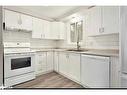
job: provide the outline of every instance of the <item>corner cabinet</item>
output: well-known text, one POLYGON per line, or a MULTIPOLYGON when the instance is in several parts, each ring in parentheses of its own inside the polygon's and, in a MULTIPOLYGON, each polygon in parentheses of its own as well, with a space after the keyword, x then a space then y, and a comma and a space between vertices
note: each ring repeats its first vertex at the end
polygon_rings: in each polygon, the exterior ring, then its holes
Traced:
POLYGON ((59 39, 57 40, 61 39, 62 40, 63 39, 64 41, 65 36, 64 38, 65 30, 65 24, 62 22, 51 22, 51 31, 50 29, 51 33, 51 36, 52 34, 51 39, 57 39, 55 40, 59 39))
POLYGON ((46 55, 47 57, 46 52, 37 52, 35 58, 35 63, 36 61, 35 66, 35 71, 36 75, 40 75, 46 72, 47 70, 47 66, 46 68, 47 64, 46 60, 47 62, 46 58, 47 60, 46 55))
POLYGON ((53 71, 53 52, 52 51, 48 51, 47 54, 47 69, 48 73, 49 71, 53 71))
POLYGON ((59 52, 56 52, 55 50, 54 55, 54 61, 53 59, 54 64, 53 65, 54 71, 59 72, 59 52))
POLYGON ((96 36, 110 34, 119 33, 120 13, 119 15, 120 11, 120 10, 118 6, 106 6, 108 7, 104 6, 106 7, 94 7, 88 10, 87 16, 88 14, 88 19, 86 19, 86 25, 88 36, 96 36))
POLYGON ((36 64, 35 62, 35 68, 36 76, 50 72, 54 71, 53 70, 53 52, 36 52, 35 60, 36 64))

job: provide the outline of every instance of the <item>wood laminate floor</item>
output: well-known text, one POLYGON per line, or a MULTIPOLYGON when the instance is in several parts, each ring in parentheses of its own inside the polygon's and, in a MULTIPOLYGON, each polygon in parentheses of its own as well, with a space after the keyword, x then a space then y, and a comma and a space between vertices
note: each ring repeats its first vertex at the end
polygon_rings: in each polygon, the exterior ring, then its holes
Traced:
POLYGON ((50 72, 52 73, 49 73, 36 77, 36 79, 30 81, 20 84, 17 85, 12 88, 84 88, 82 86, 78 84, 63 76, 55 72, 50 72))

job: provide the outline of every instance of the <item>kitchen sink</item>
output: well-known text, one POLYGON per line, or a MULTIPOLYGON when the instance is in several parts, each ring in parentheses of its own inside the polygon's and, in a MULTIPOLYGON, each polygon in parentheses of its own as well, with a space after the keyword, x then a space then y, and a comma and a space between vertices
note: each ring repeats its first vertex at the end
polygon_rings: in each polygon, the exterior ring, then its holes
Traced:
POLYGON ((89 50, 82 49, 76 50, 78 49, 69 49, 66 51, 71 51, 80 52, 84 52, 89 50))

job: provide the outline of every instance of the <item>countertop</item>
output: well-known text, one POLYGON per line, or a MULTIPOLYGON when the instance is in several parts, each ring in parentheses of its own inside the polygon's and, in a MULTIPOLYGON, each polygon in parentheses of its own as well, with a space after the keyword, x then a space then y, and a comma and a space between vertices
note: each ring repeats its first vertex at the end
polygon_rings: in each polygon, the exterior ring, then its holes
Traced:
POLYGON ((113 56, 118 57, 119 55, 119 50, 103 49, 104 50, 100 49, 86 49, 87 51, 80 52, 76 51, 67 51, 69 50, 64 48, 54 49, 46 48, 43 48, 39 49, 31 49, 34 50, 36 52, 47 52, 51 51, 64 52, 76 53, 81 54, 95 55, 96 55, 100 56, 98 55, 103 56, 110 56, 108 57, 113 56))

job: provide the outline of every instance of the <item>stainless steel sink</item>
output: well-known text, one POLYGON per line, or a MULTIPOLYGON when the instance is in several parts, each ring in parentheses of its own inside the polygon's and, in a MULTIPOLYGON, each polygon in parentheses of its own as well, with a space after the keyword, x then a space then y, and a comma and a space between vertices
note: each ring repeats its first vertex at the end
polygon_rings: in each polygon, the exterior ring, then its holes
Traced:
POLYGON ((78 49, 69 49, 66 51, 71 51, 80 52, 84 52, 89 50, 82 49, 76 50, 78 49))

